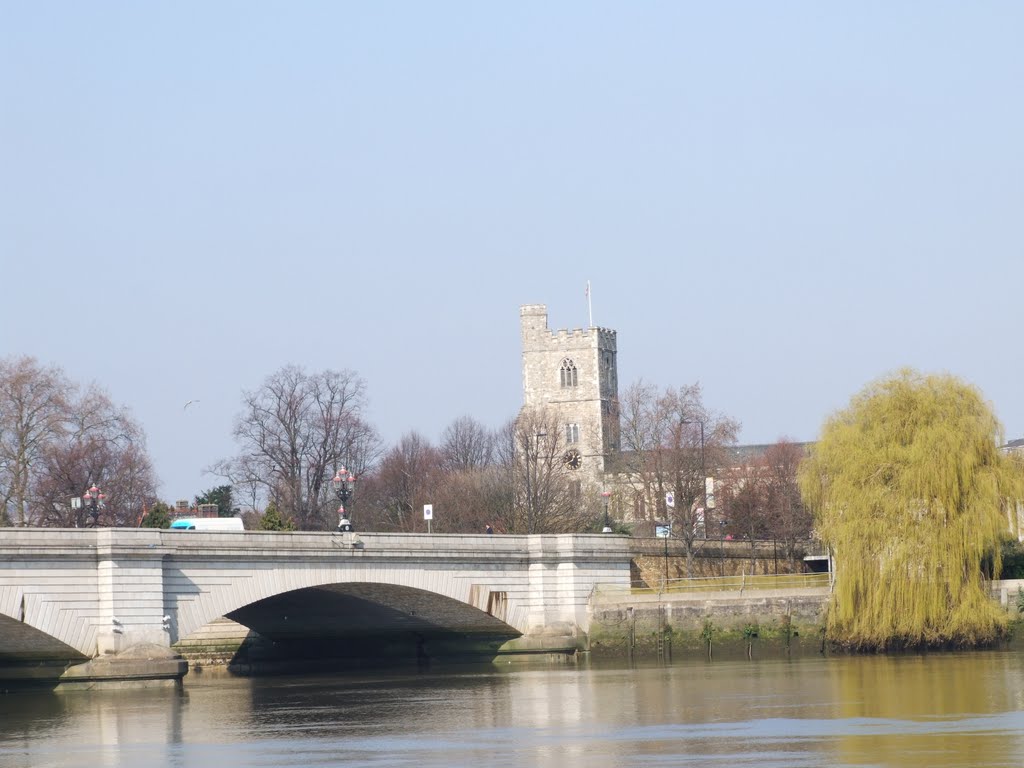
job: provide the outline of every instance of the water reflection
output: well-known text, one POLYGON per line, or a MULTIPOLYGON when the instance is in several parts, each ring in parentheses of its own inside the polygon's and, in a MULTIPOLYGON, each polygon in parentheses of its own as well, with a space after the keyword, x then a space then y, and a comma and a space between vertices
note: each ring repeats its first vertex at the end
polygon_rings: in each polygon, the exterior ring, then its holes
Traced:
POLYGON ((511 665, 323 678, 243 679, 192 675, 183 689, 7 694, 0 697, 0 764, 13 767, 132 766, 300 766, 315 765, 434 766, 465 765, 610 766, 614 765, 787 766, 1016 766, 1024 749, 1024 715, 1020 714, 1024 666, 1014 652, 994 652, 920 657, 880 657, 741 662, 690 662, 673 666, 525 668, 511 665))
POLYGON ((841 663, 829 667, 834 686, 833 697, 839 705, 837 716, 854 723, 864 721, 839 743, 840 756, 871 754, 887 764, 932 766, 931 753, 969 755, 972 765, 1002 765, 1006 754, 1024 754, 1019 710, 1023 678, 1016 653, 917 656, 913 657, 876 657, 841 663))

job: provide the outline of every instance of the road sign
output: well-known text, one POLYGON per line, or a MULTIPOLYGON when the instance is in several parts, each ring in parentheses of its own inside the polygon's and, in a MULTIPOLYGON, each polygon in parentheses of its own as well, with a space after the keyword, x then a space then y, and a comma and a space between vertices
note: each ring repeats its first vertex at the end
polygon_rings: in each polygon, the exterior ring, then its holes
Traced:
POLYGON ((667 507, 674 508, 675 505, 674 494, 673 492, 666 492, 665 497, 665 502, 667 507))
POLYGON ((432 504, 425 504, 423 508, 424 519, 430 521, 428 520, 432 520, 433 515, 433 511, 432 504))

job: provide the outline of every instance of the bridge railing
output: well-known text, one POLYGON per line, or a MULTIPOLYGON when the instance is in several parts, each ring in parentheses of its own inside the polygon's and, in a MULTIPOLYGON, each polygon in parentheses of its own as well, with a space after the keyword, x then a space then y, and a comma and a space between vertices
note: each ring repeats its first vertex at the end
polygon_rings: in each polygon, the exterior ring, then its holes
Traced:
POLYGON ((685 578, 662 580, 653 584, 643 581, 633 581, 629 587, 622 585, 600 585, 595 589, 599 595, 611 597, 617 596, 672 593, 679 595, 705 593, 724 593, 742 594, 754 591, 829 588, 831 584, 831 573, 805 573, 801 574, 760 575, 742 575, 734 576, 685 578))
MULTIPOLYGON (((713 556, 738 557, 743 558, 750 557, 752 553, 762 556, 770 555, 781 558, 784 552, 784 543, 776 539, 757 539, 752 542, 747 539, 734 539, 712 537, 694 539, 692 548, 695 554, 704 554, 714 552, 713 556)), ((686 551, 686 542, 679 538, 632 537, 628 540, 632 555, 663 556, 667 553, 673 556, 683 556, 686 551)), ((795 543, 794 551, 799 557, 808 556, 826 556, 828 551, 821 539, 809 538, 800 540, 795 543)))

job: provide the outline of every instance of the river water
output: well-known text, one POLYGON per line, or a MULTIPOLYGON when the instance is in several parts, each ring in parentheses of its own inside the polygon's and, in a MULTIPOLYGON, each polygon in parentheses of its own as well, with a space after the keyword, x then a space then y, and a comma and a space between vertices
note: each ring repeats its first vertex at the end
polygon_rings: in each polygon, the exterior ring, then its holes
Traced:
POLYGON ((759 768, 807 766, 1020 766, 1024 761, 1024 664, 1018 652, 997 651, 923 656, 806 658, 787 661, 705 661, 660 665, 530 665, 503 663, 478 668, 456 667, 333 676, 245 679, 191 672, 183 689, 0 693, 0 766, 7 768, 133 767, 354 766, 427 768, 433 766, 755 766, 759 768))

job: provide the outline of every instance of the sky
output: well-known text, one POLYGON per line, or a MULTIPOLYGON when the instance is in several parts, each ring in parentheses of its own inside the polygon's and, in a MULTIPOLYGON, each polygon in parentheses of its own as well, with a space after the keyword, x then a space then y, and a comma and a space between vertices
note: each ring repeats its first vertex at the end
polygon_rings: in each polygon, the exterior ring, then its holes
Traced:
POLYGON ((663 388, 701 383, 706 406, 741 422, 743 443, 816 439, 825 419, 869 383, 904 366, 957 376, 979 388, 1012 438, 1024 437, 1021 287, 1024 283, 1024 46, 1024 4, 1009 2, 515 2, 41 2, 0 2, 0 357, 31 355, 81 383, 97 382, 142 425, 165 500, 189 498, 220 483, 206 468, 237 451, 231 432, 243 398, 283 365, 354 371, 366 381, 370 419, 389 445, 413 430, 436 442, 447 425, 464 414, 498 428, 522 406, 519 305, 546 303, 552 329, 589 325, 585 286, 590 280, 593 323, 618 331, 620 387, 641 380, 663 388))

